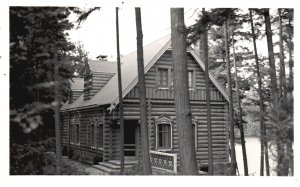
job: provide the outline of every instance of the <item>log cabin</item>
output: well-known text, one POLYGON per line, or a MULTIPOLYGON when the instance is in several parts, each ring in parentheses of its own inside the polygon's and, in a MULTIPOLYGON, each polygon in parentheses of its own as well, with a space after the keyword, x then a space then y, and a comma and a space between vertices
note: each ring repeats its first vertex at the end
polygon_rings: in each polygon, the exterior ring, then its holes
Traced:
MULTIPOLYGON (((73 81, 73 90, 70 98, 61 108, 61 140, 64 154, 72 158, 98 166, 103 169, 104 165, 119 164, 119 135, 120 127, 119 123, 118 100, 117 63, 103 60, 90 60, 85 70, 85 75, 83 79, 78 78, 73 81)), ((166 172, 180 173, 179 145, 175 112, 173 83, 172 78, 172 54, 171 37, 168 35, 144 47, 144 61, 147 105, 148 127, 151 163, 153 169, 166 172)), ((139 109, 138 77, 137 66, 137 53, 133 52, 121 58, 122 86, 122 93, 124 105, 124 149, 125 161, 129 160, 134 161, 139 159, 141 155, 141 139, 139 121, 140 116, 139 109)), ((208 163, 208 145, 206 111, 206 99, 204 69, 204 64, 199 56, 199 52, 189 47, 186 52, 187 58, 189 88, 192 116, 196 156, 199 169, 206 170, 208 163)), ((211 116, 212 120, 212 140, 214 165, 220 164, 224 171, 229 162, 228 105, 228 96, 224 90, 210 73, 211 116)))

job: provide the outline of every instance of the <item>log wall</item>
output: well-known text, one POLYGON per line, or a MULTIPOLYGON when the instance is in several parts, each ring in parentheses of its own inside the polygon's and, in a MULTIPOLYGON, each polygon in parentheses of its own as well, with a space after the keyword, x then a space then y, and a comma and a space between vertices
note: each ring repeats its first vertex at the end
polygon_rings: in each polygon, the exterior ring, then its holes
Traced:
MULTIPOLYGON (((161 89, 157 86, 156 81, 157 68, 161 67, 166 68, 173 68, 171 51, 167 50, 159 59, 150 69, 145 75, 146 91, 146 98, 153 99, 174 99, 174 90, 171 86, 167 89, 161 89)), ((195 88, 190 90, 190 100, 205 100, 206 98, 205 85, 205 81, 204 72, 190 54, 188 53, 187 57, 188 65, 188 70, 193 70, 195 73, 195 88)), ((211 100, 216 101, 221 101, 225 99, 222 95, 210 81, 210 92, 211 100)), ((131 98, 139 98, 138 91, 138 84, 127 94, 126 98, 130 99, 131 98)))
MULTIPOLYGON (((212 135, 213 151, 213 157, 215 162, 228 162, 228 143, 227 139, 228 137, 227 124, 226 120, 227 118, 227 114, 226 103, 223 101, 211 102, 212 135)), ((166 102, 159 100, 148 100, 147 104, 148 112, 148 124, 149 130, 150 146, 151 150, 156 150, 156 129, 155 120, 162 116, 162 115, 167 116, 172 120, 172 139, 173 149, 170 151, 174 153, 179 153, 179 146, 175 113, 175 107, 174 102, 166 102)), ((192 112, 192 116, 196 123, 197 143, 196 152, 197 162, 202 165, 207 165, 208 159, 208 140, 207 133, 206 110, 206 102, 202 101, 202 102, 191 102, 192 112)), ((139 105, 138 100, 134 100, 124 100, 124 119, 139 119, 139 105)))
POLYGON ((111 79, 114 74, 112 73, 94 72, 84 77, 84 100, 87 100, 93 97, 107 82, 111 79))
MULTIPOLYGON (((75 111, 65 112, 61 113, 61 141, 63 148, 63 149, 68 150, 69 154, 70 157, 86 162, 92 163, 95 157, 99 157, 98 161, 99 160, 103 160, 104 156, 104 154, 103 150, 97 149, 92 149, 90 145, 88 143, 88 125, 90 125, 90 117, 95 116, 100 116, 105 118, 105 113, 103 113, 103 108, 94 108, 92 109, 75 111), (75 115, 79 116, 80 122, 80 133, 79 140, 80 144, 75 144, 70 142, 70 118, 75 115)), ((103 129, 104 132, 102 136, 104 136, 105 131, 106 132, 110 132, 110 130, 106 131, 105 130, 106 119, 105 121, 104 119, 103 129)), ((105 147, 105 138, 103 148, 105 147)))

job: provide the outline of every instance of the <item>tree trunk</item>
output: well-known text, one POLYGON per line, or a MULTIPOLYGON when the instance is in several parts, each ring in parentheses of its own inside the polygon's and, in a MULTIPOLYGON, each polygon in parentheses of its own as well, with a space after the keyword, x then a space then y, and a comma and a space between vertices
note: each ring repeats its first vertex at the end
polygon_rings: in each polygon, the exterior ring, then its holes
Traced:
MULTIPOLYGON (((211 115, 210 96, 210 86, 209 81, 210 83, 209 76, 208 55, 208 43, 207 30, 207 26, 206 24, 202 26, 204 27, 203 32, 203 33, 201 37, 203 37, 203 59, 205 66, 205 73, 206 91, 206 99, 207 111, 206 109, 207 115, 207 120, 208 138, 208 175, 213 175, 213 162, 212 143, 211 122, 211 115)), ((204 8, 202 9, 203 15, 204 17, 206 13, 204 8)))
POLYGON ((260 122, 261 142, 261 156, 260 175, 263 176, 264 174, 264 156, 265 154, 266 168, 266 175, 269 176, 270 174, 269 163, 268 152, 268 148, 266 135, 266 131, 264 121, 264 108, 262 90, 262 84, 260 70, 259 66, 257 50, 256 43, 256 36, 254 30, 253 20, 252 15, 252 11, 250 8, 250 19, 251 27, 252 37, 254 48, 256 67, 257 78, 258 84, 258 92, 260 107, 260 122))
MULTIPOLYGON (((272 102, 274 110, 278 113, 279 110, 278 105, 278 100, 277 87, 276 72, 274 55, 272 38, 272 34, 270 18, 269 9, 265 9, 264 12, 265 23, 267 42, 268 48, 269 62, 270 70, 271 86, 271 90, 272 102)), ((283 157, 281 156, 283 155, 282 152, 281 140, 278 139, 280 133, 278 129, 276 131, 277 139, 276 137, 277 151, 278 154, 277 159, 277 175, 281 175, 281 170, 283 157)))
POLYGON ((61 142, 61 138, 60 119, 60 104, 61 102, 59 90, 59 63, 58 61, 54 63, 54 70, 55 94, 55 104, 54 108, 55 118, 55 128, 56 146, 56 175, 61 175, 62 169, 62 161, 61 142))
POLYGON ((293 150, 292 143, 291 141, 288 141, 287 146, 288 159, 288 163, 290 171, 291 176, 294 176, 294 158, 293 153, 294 155, 293 151, 294 152, 293 150))
POLYGON ((285 70, 284 55, 283 41, 282 28, 282 21, 281 10, 279 7, 278 11, 279 19, 279 39, 280 57, 280 76, 279 80, 280 86, 280 95, 283 95, 284 100, 286 100, 287 96, 286 76, 285 70))
POLYGON ((236 175, 237 166, 236 159, 235 144, 234 125, 233 106, 232 90, 231 75, 231 71, 229 55, 228 35, 228 21, 226 17, 225 22, 224 32, 225 38, 225 44, 226 56, 227 74, 228 91, 229 97, 229 114, 230 132, 230 136, 231 154, 231 175, 236 175))
POLYGON ((277 87, 276 72, 275 63, 273 46, 272 35, 271 25, 270 18, 269 9, 266 9, 264 12, 265 21, 266 33, 268 50, 269 64, 270 68, 271 84, 271 90, 273 107, 276 109, 278 109, 278 100, 277 87))
POLYGON ((123 109, 123 103, 122 92, 122 88, 121 69, 120 55, 119 44, 119 28, 118 11, 118 7, 116 7, 116 32, 117 50, 117 63, 118 81, 119 107, 119 111, 120 129, 120 140, 119 138, 120 144, 120 150, 119 148, 120 156, 120 161, 121 165, 120 170, 120 174, 122 175, 124 171, 124 128, 123 109))
POLYGON ((247 156, 245 142, 244 132, 242 116, 242 110, 240 98, 238 77, 236 63, 235 49, 234 44, 234 33, 232 30, 232 41, 233 55, 233 59, 235 71, 235 75, 236 89, 237 98, 238 110, 239 113, 238 113, 240 128, 241 143, 242 149, 243 158, 244 170, 244 175, 247 176, 248 176, 248 169, 247 156))
POLYGON ((142 151, 143 159, 142 157, 143 165, 143 170, 145 175, 151 175, 152 173, 150 161, 149 144, 148 128, 147 121, 147 113, 146 96, 146 92, 144 70, 143 48, 143 35, 142 30, 141 13, 140 8, 135 8, 136 21, 137 39, 137 53, 138 75, 138 81, 140 104, 140 119, 141 129, 142 147, 142 151))
POLYGON ((186 51, 186 28, 184 24, 184 8, 171 8, 171 23, 172 53, 172 60, 174 64, 174 92, 175 100, 176 122, 178 131, 179 147, 181 170, 183 175, 197 175, 197 167, 195 149, 194 141, 192 137, 192 127, 191 110, 189 97, 188 78, 187 66, 186 51))
MULTIPOLYGON (((293 47, 292 38, 292 34, 289 34, 288 41, 289 57, 289 81, 288 79, 289 85, 289 92, 292 93, 293 91, 294 86, 293 79, 293 68, 294 64, 293 57, 293 47)), ((288 24, 291 29, 291 21, 289 17, 289 24, 288 24)))

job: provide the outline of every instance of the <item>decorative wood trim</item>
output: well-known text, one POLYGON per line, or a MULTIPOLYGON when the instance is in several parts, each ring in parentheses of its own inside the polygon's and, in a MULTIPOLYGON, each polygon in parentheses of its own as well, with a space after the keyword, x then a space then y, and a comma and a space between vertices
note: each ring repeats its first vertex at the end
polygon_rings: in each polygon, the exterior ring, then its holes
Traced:
POLYGON ((72 129, 73 134, 74 132, 76 136, 75 136, 72 134, 73 139, 72 137, 71 141, 72 139, 71 143, 74 143, 76 145, 80 145, 80 137, 81 125, 80 121, 81 115, 78 111, 77 114, 73 114, 70 118, 70 126, 71 124, 73 131, 72 129), (78 129, 79 133, 77 138, 77 126, 77 124, 78 125, 78 129), (76 142, 77 139, 78 137, 78 142, 76 142), (74 140, 75 138, 76 140, 74 140))
POLYGON ((160 117, 155 120, 156 132, 156 139, 155 137, 156 145, 156 150, 161 150, 159 151, 165 150, 163 151, 168 151, 173 149, 173 124, 171 119, 165 116, 162 116, 160 117), (170 144, 171 142, 170 148, 162 148, 158 147, 158 125, 160 124, 168 124, 170 125, 170 129, 171 137, 170 135, 171 141, 170 144))

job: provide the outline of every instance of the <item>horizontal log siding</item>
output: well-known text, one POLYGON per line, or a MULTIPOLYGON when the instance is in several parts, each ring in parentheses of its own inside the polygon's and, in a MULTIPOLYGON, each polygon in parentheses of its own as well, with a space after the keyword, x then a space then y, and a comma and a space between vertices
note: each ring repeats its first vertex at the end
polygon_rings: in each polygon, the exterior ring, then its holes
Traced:
POLYGON ((69 115, 66 111, 65 113, 61 113, 60 118, 61 116, 61 142, 62 146, 69 146, 69 115))
MULTIPOLYGON (((154 65, 150 69, 145 75, 146 91, 146 98, 153 99, 174 99, 174 92, 173 88, 165 89, 158 89, 156 85, 156 71, 157 67, 173 67, 171 53, 170 51, 166 51, 154 65)), ((190 90, 190 100, 206 100, 205 85, 206 85, 205 81, 204 72, 190 54, 187 55, 188 65, 188 70, 191 70, 195 71, 195 83, 196 89, 190 90)), ((220 101, 225 100, 221 94, 210 81, 211 100, 216 101, 220 101)), ((139 98, 138 91, 138 84, 127 94, 126 98, 139 98)))
MULTIPOLYGON (((61 137, 63 146, 68 146, 69 151, 73 152, 74 157, 79 157, 78 159, 92 163, 92 161, 93 157, 97 156, 103 158, 103 151, 101 150, 96 150, 91 148, 88 144, 88 133, 87 135, 88 126, 90 123, 90 117, 95 116, 103 116, 103 112, 102 108, 92 108, 94 109, 82 110, 74 112, 67 112, 61 113, 62 122, 62 126, 61 137), (77 115, 80 114, 80 145, 70 144, 69 139, 69 130, 70 122, 69 118, 73 115, 77 115)), ((105 120, 103 125, 104 127, 105 125, 105 120)))
POLYGON ((79 96, 80 98, 80 95, 84 92, 82 91, 77 90, 73 90, 70 92, 69 99, 69 103, 73 103, 79 96))
POLYGON ((115 74, 110 73, 94 72, 93 71, 92 85, 92 89, 90 91, 90 97, 94 96, 112 77, 115 74))
POLYGON ((94 72, 87 76, 86 78, 85 76, 85 82, 84 87, 85 85, 84 92, 84 100, 87 100, 93 97, 107 82, 111 79, 114 74, 112 73, 94 72))
POLYGON ((107 161, 112 159, 113 157, 112 152, 113 154, 112 141, 113 143, 112 136, 112 131, 111 127, 113 123, 112 118, 112 114, 107 114, 106 112, 105 119, 105 123, 103 127, 104 134, 103 143, 103 161, 107 161))
MULTIPOLYGON (((228 162, 228 137, 226 121, 227 112, 225 102, 212 102, 211 108, 212 130, 213 157, 215 162, 228 162)), ((160 103, 164 101, 154 100, 150 104, 149 100, 147 103, 148 107, 148 119, 150 142, 150 146, 151 150, 154 150, 156 145, 155 123, 155 119, 162 115, 166 115, 173 119, 173 138, 172 140, 173 144, 173 148, 172 152, 179 153, 179 146, 175 113, 175 105, 171 103, 160 103), (151 104, 151 110, 149 105, 151 104)), ((208 142, 207 133, 206 110, 206 105, 204 101, 200 104, 192 104, 192 113, 193 119, 196 119, 197 125, 197 143, 196 154, 198 164, 206 165, 208 161, 208 142)), ((139 102, 132 102, 135 100, 124 100, 124 119, 139 119, 139 102)))

